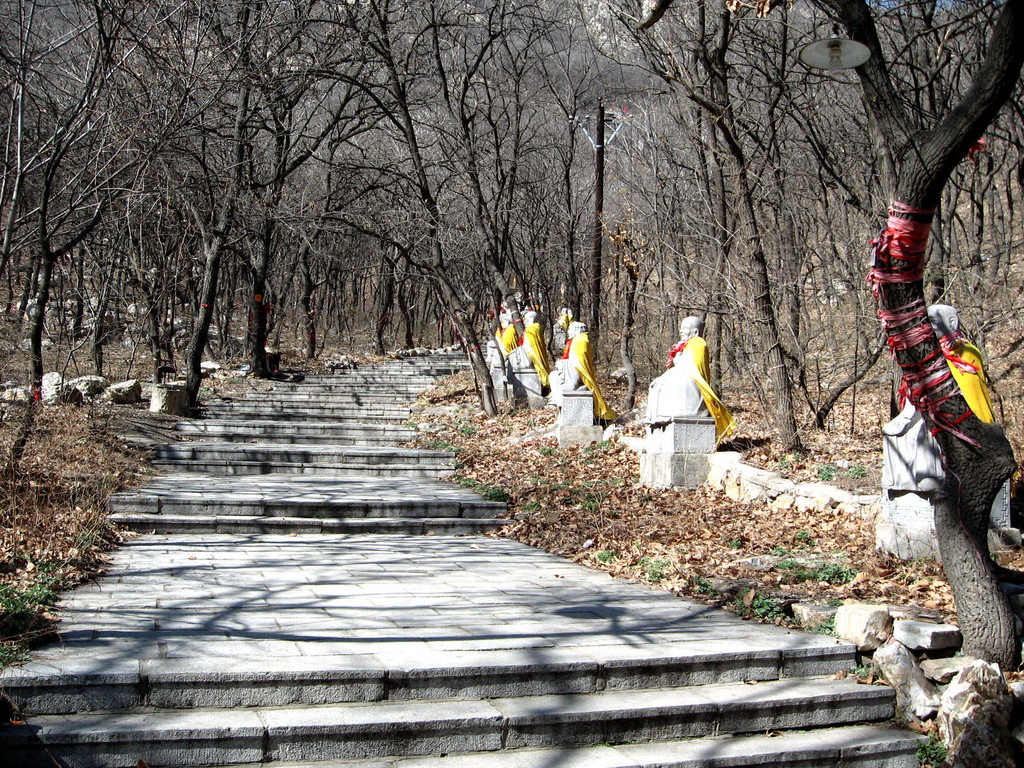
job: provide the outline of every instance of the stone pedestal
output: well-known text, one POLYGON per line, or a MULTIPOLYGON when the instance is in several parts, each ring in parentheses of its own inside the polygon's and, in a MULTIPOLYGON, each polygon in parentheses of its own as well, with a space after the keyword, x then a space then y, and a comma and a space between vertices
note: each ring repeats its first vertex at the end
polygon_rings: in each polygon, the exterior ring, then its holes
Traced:
POLYGON ((585 445, 599 442, 603 437, 603 427, 594 423, 593 404, 593 394, 588 390, 573 390, 562 392, 562 402, 556 434, 558 438, 560 447, 567 447, 571 445, 585 445))
POLYGON ((547 404, 547 400, 542 394, 542 387, 539 375, 533 367, 515 367, 509 366, 507 373, 513 401, 518 405, 534 409, 544 408, 547 404))
POLYGON ((152 388, 149 411, 174 415, 184 415, 186 410, 186 394, 183 387, 174 385, 155 384, 152 388))
POLYGON ((707 480, 710 469, 709 455, 714 452, 716 445, 716 428, 714 419, 699 417, 678 417, 667 421, 649 425, 647 429, 646 451, 641 457, 641 482, 649 487, 660 488, 682 487, 695 488, 707 480))
MULTIPOLYGON (((884 490, 882 496, 882 515, 876 526, 876 548, 904 559, 925 558, 940 558, 934 523, 933 493, 908 491, 884 490)), ((1008 481, 1002 488, 994 501, 990 518, 989 546, 994 551, 1004 549, 1007 543, 1020 542, 1020 533, 1010 526, 1010 485, 1008 481)))
POLYGON ((507 398, 505 376, 503 367, 494 365, 489 368, 496 402, 504 402, 507 398))

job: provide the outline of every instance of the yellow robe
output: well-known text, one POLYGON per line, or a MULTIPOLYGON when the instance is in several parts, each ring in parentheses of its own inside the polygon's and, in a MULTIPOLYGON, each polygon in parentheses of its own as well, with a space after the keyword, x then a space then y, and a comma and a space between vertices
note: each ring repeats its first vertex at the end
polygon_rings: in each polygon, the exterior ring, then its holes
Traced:
POLYGON ((499 348, 504 356, 506 357, 519 346, 519 339, 514 325, 511 324, 495 334, 499 348))
POLYGON ((982 421, 988 423, 994 422, 994 414, 990 398, 986 374, 985 376, 980 350, 968 341, 961 341, 959 350, 954 350, 955 354, 969 364, 977 367, 978 373, 966 372, 957 367, 953 361, 946 360, 959 388, 972 412, 982 421))
POLYGON ((593 394, 594 414, 596 419, 610 421, 614 420, 617 416, 616 412, 607 405, 601 393, 596 377, 596 373, 593 366, 592 352, 588 333, 581 333, 571 340, 569 351, 569 360, 579 374, 581 379, 585 385, 593 394))
MULTIPOLYGON (((685 348, 679 354, 689 356, 693 364, 691 372, 695 383, 700 390, 705 404, 716 423, 716 437, 719 442, 735 430, 736 424, 730 412, 714 391, 709 382, 710 374, 710 362, 706 343, 702 337, 696 336, 687 341, 685 348)), ((680 360, 676 365, 683 364, 680 360)))
POLYGON ((543 338, 541 327, 539 323, 532 323, 525 328, 522 344, 539 377, 542 386, 549 387, 549 376, 551 365, 543 338))

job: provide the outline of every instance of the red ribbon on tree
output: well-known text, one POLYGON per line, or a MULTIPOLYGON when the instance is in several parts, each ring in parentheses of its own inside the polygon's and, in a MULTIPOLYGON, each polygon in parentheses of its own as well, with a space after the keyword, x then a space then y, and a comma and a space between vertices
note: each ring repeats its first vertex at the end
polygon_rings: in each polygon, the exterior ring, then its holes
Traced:
MULTIPOLYGON (((867 279, 877 300, 881 285, 914 283, 923 279, 925 258, 935 209, 920 209, 895 201, 890 208, 886 229, 872 242, 874 262, 867 279)), ((940 349, 916 363, 900 363, 904 379, 900 388, 901 399, 909 398, 916 408, 934 424, 933 434, 941 429, 949 431, 966 442, 977 446, 975 441, 956 428, 971 412, 955 418, 943 412, 942 405, 959 394, 959 389, 946 361, 945 350, 940 349)), ((924 301, 919 299, 893 310, 878 308, 878 314, 887 335, 889 347, 895 359, 898 352, 911 349, 934 337, 924 301)))

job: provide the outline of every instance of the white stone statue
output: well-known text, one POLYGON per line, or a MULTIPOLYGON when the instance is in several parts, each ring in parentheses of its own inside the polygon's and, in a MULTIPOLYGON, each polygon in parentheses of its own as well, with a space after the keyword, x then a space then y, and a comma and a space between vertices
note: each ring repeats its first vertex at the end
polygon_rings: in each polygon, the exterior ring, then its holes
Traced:
MULTIPOLYGON (((667 371, 650 383, 646 417, 647 423, 660 423, 676 417, 694 417, 710 415, 701 390, 697 383, 698 373, 694 356, 687 354, 675 354, 667 371)), ((680 344, 701 335, 703 323, 699 318, 691 316, 683 319, 680 323, 680 344)))
MULTIPOLYGON (((551 402, 560 407, 564 404, 562 395, 563 391, 575 391, 585 387, 578 370, 567 358, 563 357, 555 362, 555 368, 551 373, 549 378, 551 390, 551 402)), ((569 343, 586 330, 586 324, 579 322, 570 322, 566 330, 567 338, 569 343)))

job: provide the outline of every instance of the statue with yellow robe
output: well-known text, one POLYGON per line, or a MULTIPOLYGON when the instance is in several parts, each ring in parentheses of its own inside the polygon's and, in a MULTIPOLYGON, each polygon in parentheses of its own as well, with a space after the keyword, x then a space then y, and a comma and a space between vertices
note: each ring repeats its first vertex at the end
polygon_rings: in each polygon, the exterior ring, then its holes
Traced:
MULTIPOLYGON (((876 526, 876 548, 905 559, 924 557, 939 557, 938 543, 935 537, 933 497, 942 488, 945 478, 941 449, 928 424, 908 398, 901 412, 883 427, 882 515, 876 526)), ((950 371, 971 411, 983 422, 991 423, 995 420, 985 371, 980 350, 964 336, 956 308, 938 303, 927 308, 928 318, 936 335, 950 371)), ((990 527, 995 529, 1010 528, 1009 487, 1008 481, 996 496, 990 516, 990 527)))
POLYGON ((525 330, 521 342, 521 347, 530 361, 540 380, 542 387, 548 387, 550 373, 552 368, 546 346, 544 342, 542 329, 537 319, 539 314, 534 311, 527 311, 524 315, 525 330))
POLYGON ((511 313, 503 313, 499 316, 500 330, 496 332, 495 337, 503 357, 507 358, 520 344, 520 339, 513 323, 511 313))
POLYGON ((586 324, 579 322, 571 322, 568 327, 568 345, 559 369, 561 373, 560 389, 565 392, 587 388, 593 395, 593 406, 594 416, 597 421, 614 421, 617 416, 616 412, 608 406, 603 397, 597 380, 593 362, 593 355, 586 324))
POLYGON ((735 430, 735 423, 730 412, 714 391, 710 383, 710 362, 706 342, 702 337, 703 323, 699 317, 691 316, 683 319, 680 324, 680 340, 673 348, 669 357, 669 368, 667 372, 653 381, 650 386, 647 406, 646 421, 653 425, 661 424, 680 417, 714 417, 716 429, 716 438, 719 442, 735 430))

